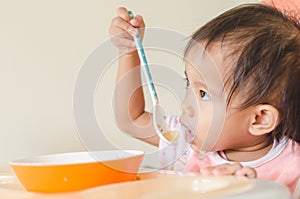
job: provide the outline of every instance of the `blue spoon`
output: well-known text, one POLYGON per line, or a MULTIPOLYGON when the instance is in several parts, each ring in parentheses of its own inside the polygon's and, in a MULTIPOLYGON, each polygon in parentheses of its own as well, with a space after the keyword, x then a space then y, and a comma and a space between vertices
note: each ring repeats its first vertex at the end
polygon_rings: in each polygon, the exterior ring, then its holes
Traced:
MULTIPOLYGON (((166 117, 163 109, 159 104, 158 100, 158 96, 154 85, 150 71, 147 60, 142 43, 141 38, 139 32, 134 38, 135 43, 139 57, 141 64, 143 73, 146 79, 147 85, 149 89, 151 98, 152 99, 153 109, 153 117, 154 127, 159 137, 169 144, 174 144, 177 139, 178 135, 178 131, 170 131, 167 126, 165 121, 166 117)), ((129 14, 131 18, 135 18, 132 12, 128 10, 128 14, 129 14)))

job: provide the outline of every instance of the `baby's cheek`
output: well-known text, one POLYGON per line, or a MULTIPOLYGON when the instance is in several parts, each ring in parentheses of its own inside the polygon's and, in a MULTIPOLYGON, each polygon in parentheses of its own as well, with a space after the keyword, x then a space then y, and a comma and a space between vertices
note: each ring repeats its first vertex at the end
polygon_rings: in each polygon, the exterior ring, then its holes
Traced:
POLYGON ((217 141, 219 136, 219 132, 216 132, 216 130, 213 125, 212 123, 211 125, 210 118, 208 117, 203 117, 203 119, 199 121, 197 128, 197 131, 196 138, 198 141, 198 146, 201 146, 202 148, 201 150, 209 151, 212 150, 215 145, 217 141))

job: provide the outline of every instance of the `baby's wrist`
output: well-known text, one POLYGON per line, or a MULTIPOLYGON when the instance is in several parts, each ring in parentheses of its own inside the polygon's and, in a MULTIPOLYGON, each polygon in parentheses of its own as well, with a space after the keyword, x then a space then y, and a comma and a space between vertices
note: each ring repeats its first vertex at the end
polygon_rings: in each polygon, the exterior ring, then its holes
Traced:
POLYGON ((119 52, 120 58, 131 59, 139 59, 138 54, 136 50, 130 50, 132 51, 126 50, 127 51, 121 50, 119 52))
POLYGON ((122 56, 138 56, 136 48, 132 49, 127 49, 129 48, 123 49, 125 48, 119 48, 119 55, 122 56))

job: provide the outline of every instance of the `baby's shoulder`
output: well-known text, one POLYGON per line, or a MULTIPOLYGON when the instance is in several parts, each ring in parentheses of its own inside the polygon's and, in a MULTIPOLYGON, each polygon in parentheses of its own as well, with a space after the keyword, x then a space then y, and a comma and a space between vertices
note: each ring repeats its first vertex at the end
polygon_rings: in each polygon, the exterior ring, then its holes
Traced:
POLYGON ((294 141, 290 140, 286 147, 284 151, 287 155, 293 157, 293 159, 298 160, 300 160, 300 144, 294 141))
POLYGON ((279 161, 277 162, 278 164, 284 166, 282 167, 286 168, 281 171, 284 173, 288 172, 292 175, 300 175, 300 168, 299 170, 300 164, 300 147, 299 143, 294 142, 290 140, 286 147, 280 155, 279 161))

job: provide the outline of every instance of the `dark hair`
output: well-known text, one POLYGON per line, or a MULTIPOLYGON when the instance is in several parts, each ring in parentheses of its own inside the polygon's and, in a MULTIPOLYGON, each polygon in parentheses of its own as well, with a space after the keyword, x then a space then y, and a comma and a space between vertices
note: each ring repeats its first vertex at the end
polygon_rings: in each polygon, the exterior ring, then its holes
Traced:
POLYGON ((219 42, 223 46, 229 46, 230 51, 226 59, 234 60, 232 70, 226 80, 224 85, 230 87, 229 95, 227 99, 227 104, 229 104, 234 94, 242 93, 246 93, 246 99, 241 104, 240 108, 245 109, 253 105, 260 104, 270 104, 278 109, 280 116, 280 120, 278 125, 271 135, 277 139, 288 137, 299 143, 300 139, 299 131, 300 129, 300 106, 299 108, 300 96, 299 90, 300 82, 300 27, 295 20, 285 15, 274 8, 265 5, 257 4, 246 4, 230 9, 212 20, 195 32, 186 47, 185 54, 192 48, 194 42, 203 42, 206 50, 214 43, 219 42))

